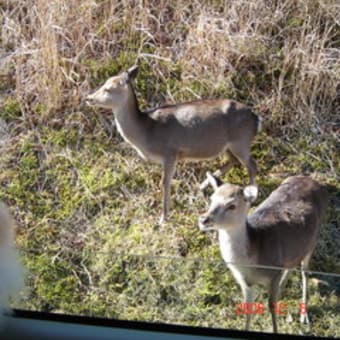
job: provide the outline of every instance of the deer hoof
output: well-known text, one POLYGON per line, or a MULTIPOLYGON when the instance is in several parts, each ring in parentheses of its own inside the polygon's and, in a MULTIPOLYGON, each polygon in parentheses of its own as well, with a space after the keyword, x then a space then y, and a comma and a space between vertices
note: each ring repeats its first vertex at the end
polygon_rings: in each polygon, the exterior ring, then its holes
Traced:
POLYGON ((163 225, 167 220, 167 218, 163 213, 160 218, 158 223, 159 225, 163 225))
POLYGON ((302 324, 306 324, 308 325, 310 323, 309 318, 307 313, 303 314, 301 314, 300 317, 300 323, 302 324))

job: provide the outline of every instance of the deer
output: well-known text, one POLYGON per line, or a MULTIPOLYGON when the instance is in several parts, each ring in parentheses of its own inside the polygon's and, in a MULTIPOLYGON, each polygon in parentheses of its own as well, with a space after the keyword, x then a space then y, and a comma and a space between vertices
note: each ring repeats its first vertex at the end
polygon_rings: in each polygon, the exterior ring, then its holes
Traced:
MULTIPOLYGON (((294 267, 301 265, 302 283, 302 301, 305 313, 301 313, 299 322, 310 325, 307 309, 308 265, 317 242, 320 228, 320 222, 324 213, 328 196, 326 187, 307 176, 291 176, 284 180, 252 213, 248 214, 251 205, 258 197, 258 187, 254 185, 249 185, 244 188, 238 185, 228 183, 224 184, 210 173, 207 173, 207 179, 214 189, 208 211, 200 216, 198 222, 200 231, 217 230, 220 250, 223 258, 241 289, 246 306, 252 305, 256 297, 254 287, 261 284, 269 291, 268 308, 271 314, 273 333, 278 332, 275 306, 283 289, 289 273, 294 267)), ((249 331, 251 313, 246 313, 245 329, 249 331)))
POLYGON ((8 306, 9 298, 15 295, 23 285, 23 268, 18 260, 17 251, 14 246, 14 222, 8 208, 4 203, 0 202, 0 328, 3 324, 4 319, 3 317, 6 312, 8 312, 8 306))
MULTIPOLYGON (((163 206, 160 224, 167 220, 170 208, 170 189, 177 162, 184 160, 197 161, 215 158, 224 151, 229 155, 228 161, 213 175, 218 176, 228 171, 236 163, 241 163, 246 167, 251 184, 254 184, 257 170, 256 163, 250 154, 250 145, 261 126, 260 118, 245 105, 235 101, 226 99, 200 100, 170 105, 166 105, 144 112, 140 111, 132 83, 138 72, 138 66, 136 65, 125 71, 107 79, 103 85, 93 93, 88 95, 85 100, 89 106, 111 109, 114 115, 115 124, 122 138, 133 147, 142 159, 161 164, 163 171, 161 180, 163 192, 163 206)), ((208 182, 203 182, 201 188, 205 187, 208 182)))

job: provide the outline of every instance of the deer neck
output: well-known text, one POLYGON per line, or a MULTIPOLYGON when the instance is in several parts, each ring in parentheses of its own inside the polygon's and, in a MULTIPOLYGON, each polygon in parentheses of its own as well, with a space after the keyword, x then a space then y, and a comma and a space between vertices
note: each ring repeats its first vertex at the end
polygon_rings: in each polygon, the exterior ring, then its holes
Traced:
POLYGON ((223 259, 228 263, 242 263, 247 264, 252 261, 249 256, 250 242, 248 233, 246 219, 239 224, 228 228, 220 228, 218 231, 220 248, 222 255, 223 259))
POLYGON ((129 85, 128 92, 125 99, 119 107, 114 108, 114 116, 118 131, 127 142, 137 149, 138 153, 144 158, 144 154, 142 150, 146 140, 146 136, 148 129, 146 128, 147 122, 147 116, 142 114, 139 109, 137 100, 133 89, 131 85, 129 85))

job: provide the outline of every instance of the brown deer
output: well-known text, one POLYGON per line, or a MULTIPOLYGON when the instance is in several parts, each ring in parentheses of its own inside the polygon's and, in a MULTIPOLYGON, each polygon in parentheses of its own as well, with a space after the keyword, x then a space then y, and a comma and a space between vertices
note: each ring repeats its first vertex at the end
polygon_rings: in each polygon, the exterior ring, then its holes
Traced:
MULTIPOLYGON (((213 230, 218 230, 220 248, 222 256, 242 290, 244 301, 248 304, 252 304, 255 298, 253 286, 257 284, 263 285, 269 289, 269 308, 272 317, 273 331, 277 332, 275 305, 278 300, 290 269, 301 264, 303 289, 302 302, 307 309, 307 267, 318 239, 321 218, 325 209, 328 194, 326 188, 309 177, 299 176, 288 177, 264 202, 258 206, 254 212, 247 216, 250 205, 257 197, 257 186, 249 186, 244 189, 237 185, 227 184, 219 186, 217 180, 211 175, 207 173, 209 181, 215 189, 211 199, 209 210, 199 218, 199 226, 202 231, 213 230)), ((308 314, 301 314, 300 322, 309 323, 308 314)), ((250 324, 250 313, 246 313, 246 328, 248 331, 250 324)))
POLYGON ((163 170, 162 180, 163 190, 163 212, 160 222, 166 221, 170 207, 170 187, 177 162, 183 160, 191 160, 195 161, 214 158, 224 151, 228 152, 230 161, 214 174, 219 175, 227 171, 235 162, 240 162, 247 168, 251 184, 254 183, 256 172, 256 163, 250 155, 250 145, 260 127, 260 119, 246 106, 237 102, 225 99, 215 100, 200 100, 179 104, 163 106, 147 112, 140 112, 132 84, 137 72, 138 67, 134 66, 127 71, 110 78, 96 91, 85 99, 89 105, 112 109, 118 131, 129 144, 136 149, 138 153, 143 159, 162 164, 163 170))

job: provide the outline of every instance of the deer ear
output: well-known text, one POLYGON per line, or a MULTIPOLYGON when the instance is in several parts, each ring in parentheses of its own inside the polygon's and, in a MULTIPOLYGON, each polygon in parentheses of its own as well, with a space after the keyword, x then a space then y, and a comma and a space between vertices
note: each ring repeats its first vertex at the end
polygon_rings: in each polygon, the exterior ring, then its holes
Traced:
MULTIPOLYGON (((129 76, 127 72, 122 72, 119 78, 119 85, 121 86, 125 86, 127 84, 129 80, 129 76)), ((113 81, 113 85, 115 85, 115 81, 113 81)))
POLYGON ((138 71, 138 67, 139 66, 135 65, 131 67, 127 70, 127 72, 129 79, 133 79, 132 80, 137 76, 138 71))
POLYGON ((215 190, 220 186, 224 183, 223 182, 208 171, 206 174, 206 175, 208 182, 213 188, 215 190))
POLYGON ((244 188, 243 193, 244 197, 247 202, 252 203, 257 199, 258 193, 258 187, 254 185, 249 185, 244 188))

